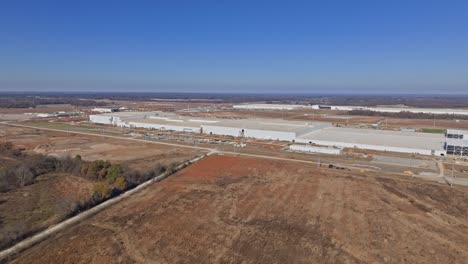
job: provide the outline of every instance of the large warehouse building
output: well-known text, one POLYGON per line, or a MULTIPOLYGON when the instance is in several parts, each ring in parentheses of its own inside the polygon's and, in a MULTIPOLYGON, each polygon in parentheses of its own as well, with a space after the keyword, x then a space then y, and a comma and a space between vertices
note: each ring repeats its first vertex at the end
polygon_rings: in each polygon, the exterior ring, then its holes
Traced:
POLYGON ((90 115, 90 121, 95 123, 127 127, 209 134, 270 140, 277 140, 301 143, 312 145, 345 148, 355 148, 406 153, 410 153, 439 156, 448 154, 453 155, 468 155, 468 131, 449 130, 446 136, 441 134, 421 133, 406 131, 390 131, 367 129, 333 127, 330 123, 280 120, 276 119, 213 119, 201 118, 197 119, 164 112, 117 112, 97 115, 90 115))
POLYGON ((448 155, 464 156, 468 156, 468 131, 460 130, 448 129, 446 135, 445 149, 448 155))
POLYGON ((180 116, 172 113, 158 112, 117 112, 97 115, 90 115, 90 122, 124 127, 143 128, 149 129, 200 133, 229 136, 274 140, 289 141, 293 142, 298 136, 332 125, 328 123, 320 123, 316 122, 310 123, 305 122, 267 119, 197 119, 180 116))
POLYGON ((202 129, 203 133, 212 134, 251 138, 274 140, 290 141, 293 142, 299 136, 332 125, 328 123, 310 123, 294 121, 290 121, 270 119, 232 119, 230 120, 221 120, 221 121, 209 124, 203 124, 202 129))
POLYGON ((346 148, 355 148, 406 153, 411 153, 427 155, 445 155, 444 144, 445 140, 444 135, 439 134, 393 131, 389 131, 369 129, 346 128, 336 127, 329 127, 298 137, 295 142, 346 148))
POLYGON ((233 105, 234 110, 235 109, 252 110, 293 110, 305 108, 308 106, 302 105, 282 104, 242 104, 240 105, 233 105))

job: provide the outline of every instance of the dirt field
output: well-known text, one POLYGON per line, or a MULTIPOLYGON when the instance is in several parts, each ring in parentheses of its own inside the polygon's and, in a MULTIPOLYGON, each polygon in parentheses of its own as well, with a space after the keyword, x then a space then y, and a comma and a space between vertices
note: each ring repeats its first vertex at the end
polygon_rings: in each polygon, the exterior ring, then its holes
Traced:
POLYGON ((159 145, 142 143, 130 141, 89 136, 39 130, 6 126, 0 124, 0 135, 4 141, 9 141, 32 152, 57 156, 64 156, 69 155, 73 157, 78 154, 85 160, 91 161, 99 159, 113 161, 120 161, 129 164, 134 167, 140 166, 144 167, 148 167, 158 163, 167 165, 174 162, 181 162, 192 158, 200 153, 196 150, 159 145))
POLYGON ((363 176, 344 171, 334 170, 288 162, 221 156, 212 156, 112 207, 79 225, 20 254, 15 263, 236 263, 466 263, 468 256, 465 246, 468 242, 468 189, 428 183, 415 179, 405 180, 363 176))
MULTIPOLYGON (((95 182, 91 179, 64 174, 58 175, 50 175, 46 174, 38 177, 33 184, 5 192, 0 192, 0 249, 14 241, 43 229, 62 220, 75 209, 76 205, 91 198, 95 190, 95 182)), ((124 164, 133 169, 143 172, 158 164, 167 166, 173 163, 180 163, 200 154, 196 150, 151 144, 132 142, 121 140, 54 132, 47 132, 39 130, 11 127, 0 125, 0 134, 1 142, 12 142, 16 147, 25 148, 26 152, 46 154, 56 156, 70 156, 81 155, 84 160, 91 161, 101 159, 124 164)), ((0 169, 4 169, 18 165, 18 161, 8 157, 0 156, 0 169)))

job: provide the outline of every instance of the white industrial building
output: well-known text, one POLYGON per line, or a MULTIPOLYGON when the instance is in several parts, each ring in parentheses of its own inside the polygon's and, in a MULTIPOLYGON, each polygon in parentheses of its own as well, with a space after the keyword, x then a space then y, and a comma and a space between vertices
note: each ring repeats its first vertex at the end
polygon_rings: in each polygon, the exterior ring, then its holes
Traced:
POLYGON ((275 119, 215 119, 183 117, 173 113, 157 112, 118 112, 95 115, 90 115, 90 122, 118 126, 184 132, 199 133, 248 138, 287 141, 307 144, 339 148, 355 148, 406 153, 410 153, 439 156, 448 154, 464 155, 468 154, 467 145, 468 132, 464 131, 449 130, 446 138, 443 134, 420 133, 408 131, 395 131, 334 127, 329 123, 279 120, 275 119))
POLYGON ((157 114, 161 112, 112 112, 114 113, 97 114, 93 115, 89 115, 89 118, 90 122, 99 124, 112 125, 123 127, 128 126, 125 121, 128 120, 147 117, 148 116, 154 116, 159 115, 157 114))
POLYGON ((305 108, 308 106, 302 105, 280 104, 242 104, 240 105, 233 105, 234 110, 235 109, 254 110, 293 110, 305 108))
POLYGON ((334 155, 338 155, 342 154, 342 149, 338 148, 326 147, 322 147, 306 145, 301 145, 295 144, 289 146, 289 149, 293 151, 305 152, 314 153, 330 154, 334 155))
POLYGON ((164 117, 149 117, 145 118, 133 119, 127 122, 128 127, 137 128, 142 128, 158 130, 175 131, 180 132, 201 133, 201 125, 203 122, 202 120, 188 119, 179 119, 164 117))
POLYGON ((340 106, 322 105, 312 105, 311 108, 313 109, 334 110, 343 111, 360 110, 364 110, 368 109, 367 107, 357 106, 340 106))
POLYGON ((462 130, 460 130, 448 129, 446 133, 446 139, 444 147, 447 153, 447 155, 464 156, 468 156, 468 131, 462 130))
POLYGON ((444 135, 438 134, 410 132, 392 131, 368 129, 347 128, 335 127, 329 127, 298 137, 296 142, 345 148, 355 148, 375 150, 428 155, 445 155, 444 144, 445 140, 444 135))
POLYGON ((364 110, 372 111, 377 112, 396 113, 403 112, 420 113, 431 114, 439 114, 460 115, 468 115, 468 109, 452 109, 428 108, 406 107, 392 107, 378 106, 374 107, 354 106, 344 106, 322 105, 313 105, 312 108, 313 109, 336 110, 341 111, 364 110))
POLYGON ((371 107, 367 109, 372 111, 379 112, 387 112, 392 113, 407 112, 416 113, 435 114, 439 114, 460 115, 468 115, 468 110, 466 109, 447 109, 425 108, 403 107, 371 107))
POLYGON ((224 135, 238 137, 253 138, 271 140, 278 140, 294 142, 298 136, 305 134, 324 127, 331 126, 329 123, 311 123, 296 121, 291 121, 271 119, 231 119, 229 120, 222 120, 214 123, 202 125, 202 132, 208 134, 224 135))
POLYGON ((119 111, 118 109, 110 108, 96 108, 92 109, 93 112, 106 113, 111 113, 119 111))

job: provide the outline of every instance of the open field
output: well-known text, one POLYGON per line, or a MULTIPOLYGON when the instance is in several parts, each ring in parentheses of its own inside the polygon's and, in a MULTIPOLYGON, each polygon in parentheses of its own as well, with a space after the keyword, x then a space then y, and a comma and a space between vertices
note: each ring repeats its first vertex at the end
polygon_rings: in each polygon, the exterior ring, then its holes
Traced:
POLYGON ((4 141, 9 141, 17 146, 22 147, 31 152, 57 156, 64 156, 69 155, 73 157, 78 154, 85 160, 91 161, 99 159, 127 163, 135 167, 140 165, 147 167, 157 163, 163 164, 167 165, 174 162, 180 162, 191 159, 200 152, 196 150, 185 149, 167 146, 150 144, 114 139, 81 135, 70 133, 55 132, 31 129, 27 128, 12 127, 0 124, 0 135, 4 141))
MULTIPOLYGON (((81 175, 79 168, 77 174, 63 173, 48 173, 39 176, 27 184, 18 184, 14 187, 2 189, 0 193, 0 249, 16 241, 61 221, 76 210, 77 206, 88 203, 96 192, 97 185, 105 180, 81 175)), ((143 174, 157 167, 167 167, 190 159, 199 154, 199 150, 184 149, 166 146, 89 136, 84 136, 73 134, 7 126, 0 124, 0 143, 12 142, 14 146, 25 149, 24 153, 31 154, 41 154, 63 158, 70 156, 80 155, 84 161, 108 160, 115 164, 121 164, 130 171, 138 171, 143 174)), ((26 160, 30 161, 35 159, 27 159, 22 156, 18 157, 0 154, 0 178, 3 187, 8 186, 20 181, 23 167, 29 164, 22 164, 26 160), (6 178, 6 170, 12 171, 13 177, 6 178)), ((32 171, 38 169, 33 166, 32 171)))
POLYGON ((465 246, 468 241, 468 189, 429 183, 414 179, 394 179, 323 168, 282 161, 224 156, 211 156, 183 170, 166 180, 152 186, 51 239, 47 240, 20 254, 14 263, 173 263, 177 262, 192 263, 423 263, 464 263, 468 256, 465 246))

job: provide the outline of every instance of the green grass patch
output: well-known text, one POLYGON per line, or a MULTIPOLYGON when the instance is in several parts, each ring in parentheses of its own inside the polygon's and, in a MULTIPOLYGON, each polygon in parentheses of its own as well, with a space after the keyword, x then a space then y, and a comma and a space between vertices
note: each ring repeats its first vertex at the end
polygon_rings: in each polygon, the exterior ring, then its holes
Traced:
POLYGON ((446 133, 446 129, 432 128, 425 128, 421 129, 422 132, 427 133, 444 134, 446 133))
POLYGON ((38 121, 32 121, 34 122, 29 122, 30 125, 34 126, 50 128, 57 129, 66 129, 71 127, 70 125, 63 123, 50 122, 38 121))
POLYGON ((53 129, 72 131, 79 132, 83 132, 99 134, 110 135, 117 135, 122 133, 115 131, 108 131, 102 128, 92 126, 88 125, 71 125, 66 123, 56 122, 34 121, 28 123, 33 126, 48 128, 53 129))

